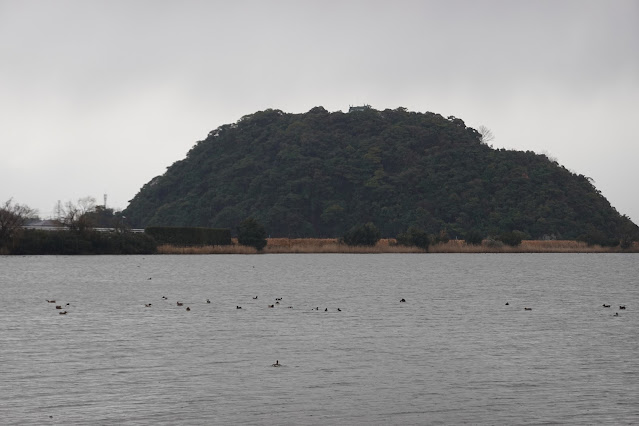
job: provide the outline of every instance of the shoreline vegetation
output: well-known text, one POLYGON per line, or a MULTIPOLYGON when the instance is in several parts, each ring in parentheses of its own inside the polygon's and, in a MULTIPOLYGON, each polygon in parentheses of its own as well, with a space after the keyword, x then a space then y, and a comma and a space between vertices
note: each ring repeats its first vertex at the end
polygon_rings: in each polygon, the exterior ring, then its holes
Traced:
POLYGON ((520 245, 512 247, 494 240, 484 240, 481 245, 466 244, 464 240, 451 240, 445 243, 431 245, 426 251, 417 247, 398 245, 395 239, 382 239, 374 246, 350 246, 340 242, 337 238, 320 239, 316 238, 267 238, 267 245, 260 253, 253 247, 239 245, 236 238, 232 238, 232 245, 198 246, 188 246, 158 245, 157 254, 260 254, 347 253, 371 254, 380 253, 639 253, 639 245, 636 241, 631 248, 625 250, 618 247, 602 247, 598 245, 589 245, 584 242, 569 240, 523 240, 520 245))

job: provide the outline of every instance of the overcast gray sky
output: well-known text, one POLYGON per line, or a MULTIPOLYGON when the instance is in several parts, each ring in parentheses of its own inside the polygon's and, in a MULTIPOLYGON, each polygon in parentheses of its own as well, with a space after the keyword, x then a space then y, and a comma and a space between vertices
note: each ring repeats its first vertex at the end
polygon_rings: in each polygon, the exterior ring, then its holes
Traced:
POLYGON ((241 116, 271 107, 298 114, 320 105, 330 111, 345 110, 351 105, 368 103, 377 109, 404 107, 414 111, 454 115, 471 127, 488 126, 496 136, 493 147, 544 152, 572 171, 587 176, 619 212, 639 223, 638 173, 639 143, 636 128, 639 124, 639 0, 465 1, 314 1, 0 0, 0 203, 10 199, 37 209, 44 218, 52 215, 54 204, 93 195, 100 204, 106 192, 108 207, 123 209, 145 183, 185 156, 189 149, 216 127, 237 121, 241 116))

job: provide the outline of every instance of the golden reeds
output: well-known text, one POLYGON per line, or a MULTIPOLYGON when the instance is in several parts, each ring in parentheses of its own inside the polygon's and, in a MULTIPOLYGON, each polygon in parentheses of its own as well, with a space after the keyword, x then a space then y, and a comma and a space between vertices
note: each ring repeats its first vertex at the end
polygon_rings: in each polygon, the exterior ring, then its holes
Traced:
MULTIPOLYGON (((473 245, 467 244, 462 240, 451 240, 446 243, 433 245, 429 247, 428 253, 598 253, 639 252, 639 244, 635 243, 631 249, 624 251, 617 247, 613 248, 596 246, 589 246, 582 242, 567 240, 551 240, 547 241, 535 240, 524 240, 518 247, 512 247, 496 241, 486 240, 480 245, 473 245)), ((382 239, 374 247, 360 246, 350 246, 340 243, 338 239, 332 238, 319 239, 305 238, 269 238, 267 245, 261 253, 267 254, 286 253, 425 253, 423 249, 398 245, 394 239, 382 239)), ((204 246, 182 247, 163 245, 158 247, 158 254, 256 254, 257 252, 254 248, 240 245, 233 238, 233 244, 225 246, 204 246)))

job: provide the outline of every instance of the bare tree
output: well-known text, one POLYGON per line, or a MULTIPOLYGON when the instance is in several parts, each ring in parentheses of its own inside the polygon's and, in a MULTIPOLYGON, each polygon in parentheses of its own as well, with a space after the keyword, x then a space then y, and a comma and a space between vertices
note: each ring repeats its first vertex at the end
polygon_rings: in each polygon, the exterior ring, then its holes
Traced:
POLYGON ((54 212, 55 216, 54 217, 57 221, 61 222, 63 221, 64 213, 64 208, 61 201, 59 199, 55 204, 54 208, 54 212))
POLYGON ((72 230, 76 230, 82 232, 92 227, 93 216, 90 214, 95 211, 96 205, 96 201, 94 197, 88 196, 86 197, 80 198, 76 204, 70 201, 67 202, 62 210, 62 214, 61 219, 62 223, 72 230))
POLYGON ((486 144, 487 144, 495 139, 495 137, 493 133, 490 129, 483 125, 482 125, 478 127, 478 132, 481 136, 480 142, 486 144))
POLYGON ((10 239, 14 234, 18 230, 30 219, 37 217, 37 211, 25 205, 13 204, 12 199, 9 199, 0 206, 0 245, 10 239))

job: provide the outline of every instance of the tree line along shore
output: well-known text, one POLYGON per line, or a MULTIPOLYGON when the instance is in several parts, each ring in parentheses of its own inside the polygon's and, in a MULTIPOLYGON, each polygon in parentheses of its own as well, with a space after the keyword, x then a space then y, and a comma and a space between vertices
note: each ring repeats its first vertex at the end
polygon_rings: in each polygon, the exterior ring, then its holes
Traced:
POLYGON ((106 228, 94 226, 98 223, 94 209, 72 217, 53 230, 33 229, 25 226, 31 210, 19 205, 13 205, 10 201, 0 208, 0 255, 85 255, 108 254, 200 254, 307 253, 582 253, 618 253, 639 252, 639 237, 632 230, 615 238, 607 238, 602 232, 590 232, 574 240, 550 238, 534 240, 521 231, 504 232, 493 236, 487 236, 478 231, 472 230, 462 237, 451 238, 445 231, 433 235, 414 225, 395 236, 383 236, 378 228, 371 222, 354 226, 341 236, 332 238, 270 237, 263 225, 252 216, 240 222, 234 232, 228 228, 184 227, 147 227, 141 232, 134 232, 125 226, 106 228))
POLYGON ((157 246, 157 254, 252 254, 261 253, 265 254, 324 253, 350 253, 354 254, 397 253, 639 253, 639 243, 635 242, 632 247, 625 249, 618 247, 604 247, 597 245, 589 245, 585 242, 570 240, 524 240, 517 246, 510 246, 491 239, 485 240, 480 244, 469 244, 462 240, 453 240, 443 243, 430 245, 426 250, 415 246, 407 246, 398 244, 396 239, 381 239, 373 246, 350 246, 342 242, 337 238, 267 238, 267 245, 260 251, 252 247, 239 244, 236 238, 232 238, 232 245, 178 246, 166 244, 157 246))

